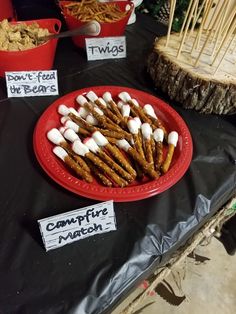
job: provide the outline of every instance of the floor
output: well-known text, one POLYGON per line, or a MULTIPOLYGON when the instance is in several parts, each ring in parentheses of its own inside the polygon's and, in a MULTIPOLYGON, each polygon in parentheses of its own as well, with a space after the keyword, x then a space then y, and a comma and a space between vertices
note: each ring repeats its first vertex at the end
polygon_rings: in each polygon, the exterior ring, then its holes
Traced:
MULTIPOLYGON (((212 238, 211 242, 197 248, 195 252, 195 256, 189 257, 186 262, 173 272, 166 280, 166 281, 158 286, 155 292, 148 296, 146 300, 132 313, 135 314, 201 314, 232 314, 236 313, 236 255, 232 256, 227 254, 222 244, 217 239, 212 238)), ((147 283, 144 282, 129 298, 118 307, 112 314, 120 314, 125 307, 139 294, 147 283)))

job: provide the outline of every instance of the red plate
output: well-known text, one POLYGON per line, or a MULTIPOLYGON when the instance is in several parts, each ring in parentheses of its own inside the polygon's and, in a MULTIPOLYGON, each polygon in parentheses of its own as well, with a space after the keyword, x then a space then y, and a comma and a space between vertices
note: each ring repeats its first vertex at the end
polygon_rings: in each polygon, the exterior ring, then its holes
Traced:
POLYGON ((65 188, 79 195, 98 200, 113 200, 118 202, 133 201, 147 198, 165 191, 179 181, 187 170, 191 161, 193 147, 190 133, 185 123, 176 111, 167 104, 158 98, 141 91, 125 87, 111 86, 102 86, 98 87, 90 87, 75 91, 60 98, 50 105, 42 115, 37 124, 34 133, 33 141, 35 154, 41 166, 52 179, 65 188), (47 139, 46 134, 51 128, 60 126, 60 116, 57 112, 57 109, 60 104, 64 104, 70 107, 77 107, 75 100, 77 95, 86 93, 92 89, 99 97, 106 91, 110 91, 115 100, 117 95, 122 91, 126 91, 142 105, 149 103, 153 105, 158 116, 164 124, 168 132, 173 130, 177 131, 179 135, 179 139, 169 171, 158 179, 143 183, 139 183, 123 188, 111 188, 105 187, 96 182, 91 183, 87 183, 75 177, 65 168, 63 163, 53 154, 52 149, 53 145, 47 139))

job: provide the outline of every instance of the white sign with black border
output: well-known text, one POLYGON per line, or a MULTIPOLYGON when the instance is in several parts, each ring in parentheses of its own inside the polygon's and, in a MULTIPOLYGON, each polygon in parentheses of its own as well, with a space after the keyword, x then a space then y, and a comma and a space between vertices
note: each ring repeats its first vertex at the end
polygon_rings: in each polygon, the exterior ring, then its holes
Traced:
POLYGON ((115 217, 113 201, 105 202, 86 207, 61 214, 38 220, 39 226, 43 241, 46 251, 52 250, 73 242, 98 234, 104 233, 116 230, 116 217, 115 217))
POLYGON ((22 97, 43 96, 58 95, 58 85, 57 70, 51 70, 49 71, 27 71, 9 72, 5 72, 6 83, 7 87, 7 91, 8 97, 22 97))
POLYGON ((112 59, 121 58, 125 58, 126 56, 126 37, 124 36, 119 36, 115 37, 93 38, 87 38, 85 39, 86 45, 87 58, 89 61, 94 60, 112 59))

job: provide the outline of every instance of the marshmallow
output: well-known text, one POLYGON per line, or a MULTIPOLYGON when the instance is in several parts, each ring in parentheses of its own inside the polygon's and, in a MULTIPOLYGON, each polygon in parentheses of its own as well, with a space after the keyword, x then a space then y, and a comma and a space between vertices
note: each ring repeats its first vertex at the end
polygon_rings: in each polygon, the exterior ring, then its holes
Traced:
POLYGON ((145 113, 156 119, 157 119, 157 117, 153 108, 150 104, 145 104, 147 105, 144 105, 143 109, 145 113))
POLYGON ((60 106, 59 104, 58 111, 58 112, 60 115, 67 116, 70 112, 69 108, 63 104, 61 104, 60 106))
POLYGON ((63 136, 63 134, 67 128, 65 127, 61 127, 60 126, 59 131, 63 136))
POLYGON ((139 117, 134 117, 133 119, 135 120, 138 125, 139 129, 140 128, 142 123, 139 117))
POLYGON ((144 138, 145 139, 150 140, 152 132, 152 129, 149 123, 143 123, 141 126, 141 131, 144 138))
POLYGON ((131 147, 127 140, 123 139, 121 140, 117 140, 116 144, 117 144, 118 147, 126 151, 129 151, 127 150, 131 147))
POLYGON ((98 98, 98 97, 93 91, 89 91, 86 95, 86 96, 90 101, 95 102, 98 98))
POLYGON ((89 114, 88 109, 87 111, 84 107, 80 107, 77 111, 79 116, 84 119, 86 119, 87 115, 89 114))
POLYGON ((87 103, 87 99, 82 95, 80 95, 76 97, 76 99, 77 103, 81 105, 82 106, 84 106, 85 103, 87 103))
POLYGON ((132 103, 137 107, 139 107, 139 104, 136 99, 131 99, 132 103))
POLYGON ((65 121, 71 120, 70 117, 66 116, 62 116, 60 120, 61 123, 64 124, 67 122, 65 121))
POLYGON ((112 100, 112 96, 110 92, 105 92, 102 97, 103 97, 103 99, 107 102, 113 101, 112 100))
POLYGON ((155 141, 158 142, 163 142, 164 136, 164 131, 160 128, 158 128, 154 130, 153 135, 155 141))
POLYGON ((100 148, 99 147, 93 138, 89 137, 91 138, 86 138, 83 142, 88 148, 91 152, 96 153, 98 152, 100 148))
POLYGON ((69 109, 71 113, 72 113, 76 116, 79 116, 78 111, 75 110, 75 108, 71 107, 69 109))
POLYGON ((88 116, 86 118, 86 122, 92 125, 97 125, 98 123, 97 119, 95 118, 94 117, 92 114, 88 114, 88 116))
POLYGON ((50 141, 56 145, 58 145, 62 142, 65 142, 65 139, 64 138, 58 129, 55 128, 51 129, 51 130, 47 132, 47 137, 50 141))
POLYGON ((70 120, 67 120, 64 125, 66 127, 70 129, 74 130, 74 132, 78 133, 79 131, 79 126, 77 124, 70 120))
POLYGON ((130 95, 126 92, 122 92, 118 94, 118 96, 122 101, 127 102, 131 100, 131 99, 130 95))
POLYGON ((121 109, 121 113, 123 117, 129 117, 130 113, 130 106, 127 104, 123 104, 125 105, 122 105, 121 109))
POLYGON ((98 99, 101 104, 106 107, 107 107, 107 105, 103 98, 99 97, 98 99))
POLYGON ((104 135, 99 132, 99 131, 95 131, 94 133, 93 131, 92 137, 99 146, 104 146, 108 144, 109 143, 107 139, 105 138, 107 137, 102 136, 104 135))
POLYGON ((67 152, 61 147, 59 146, 57 146, 53 148, 53 153, 62 160, 64 161, 65 157, 68 156, 67 152))
POLYGON ((89 154, 89 150, 86 145, 83 144, 80 140, 76 140, 72 145, 72 150, 77 154, 81 156, 85 156, 88 152, 89 154))
POLYGON ((139 128, 137 123, 134 119, 130 119, 127 124, 129 131, 133 134, 138 134, 139 128))
POLYGON ((178 133, 175 131, 173 131, 169 133, 168 138, 168 144, 171 144, 175 146, 176 147, 178 140, 178 133))
POLYGON ((118 101, 117 105, 119 109, 121 109, 123 105, 126 105, 126 103, 122 101, 118 101))
POLYGON ((64 137, 68 140, 73 143, 74 141, 79 140, 80 140, 79 136, 71 129, 66 129, 64 133, 63 134, 64 137))
POLYGON ((103 115, 104 114, 102 110, 100 108, 96 107, 94 107, 94 109, 99 115, 103 115))

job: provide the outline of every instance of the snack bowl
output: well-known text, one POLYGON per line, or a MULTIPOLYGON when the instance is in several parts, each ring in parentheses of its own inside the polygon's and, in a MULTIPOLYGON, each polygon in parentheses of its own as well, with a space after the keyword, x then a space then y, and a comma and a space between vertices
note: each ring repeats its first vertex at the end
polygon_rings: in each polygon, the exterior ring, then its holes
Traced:
MULTIPOLYGON (((105 37, 122 36, 124 33, 127 24, 131 14, 134 8, 134 4, 130 1, 114 1, 110 2, 106 2, 102 4, 109 6, 117 5, 122 12, 127 12, 127 14, 123 17, 117 21, 109 22, 99 22, 101 26, 101 30, 99 35, 95 36, 79 36, 71 37, 75 45, 82 48, 85 46, 85 38, 96 38, 105 37)), ((60 1, 59 4, 66 23, 69 30, 74 29, 79 27, 87 22, 78 19, 71 14, 68 9, 67 6, 71 4, 76 3, 75 1, 60 1)))
MULTIPOLYGON (((19 51, 10 51, 0 50, 0 76, 4 77, 6 71, 27 71, 48 70, 52 69, 53 64, 57 45, 57 39, 51 39, 33 48, 28 49, 19 51)), ((22 23, 25 23, 26 25, 30 25, 35 22, 38 24, 40 28, 48 29, 49 33, 54 34, 59 33, 61 26, 61 21, 57 19, 40 19, 36 20, 12 22, 10 24, 14 25, 22 23)))

